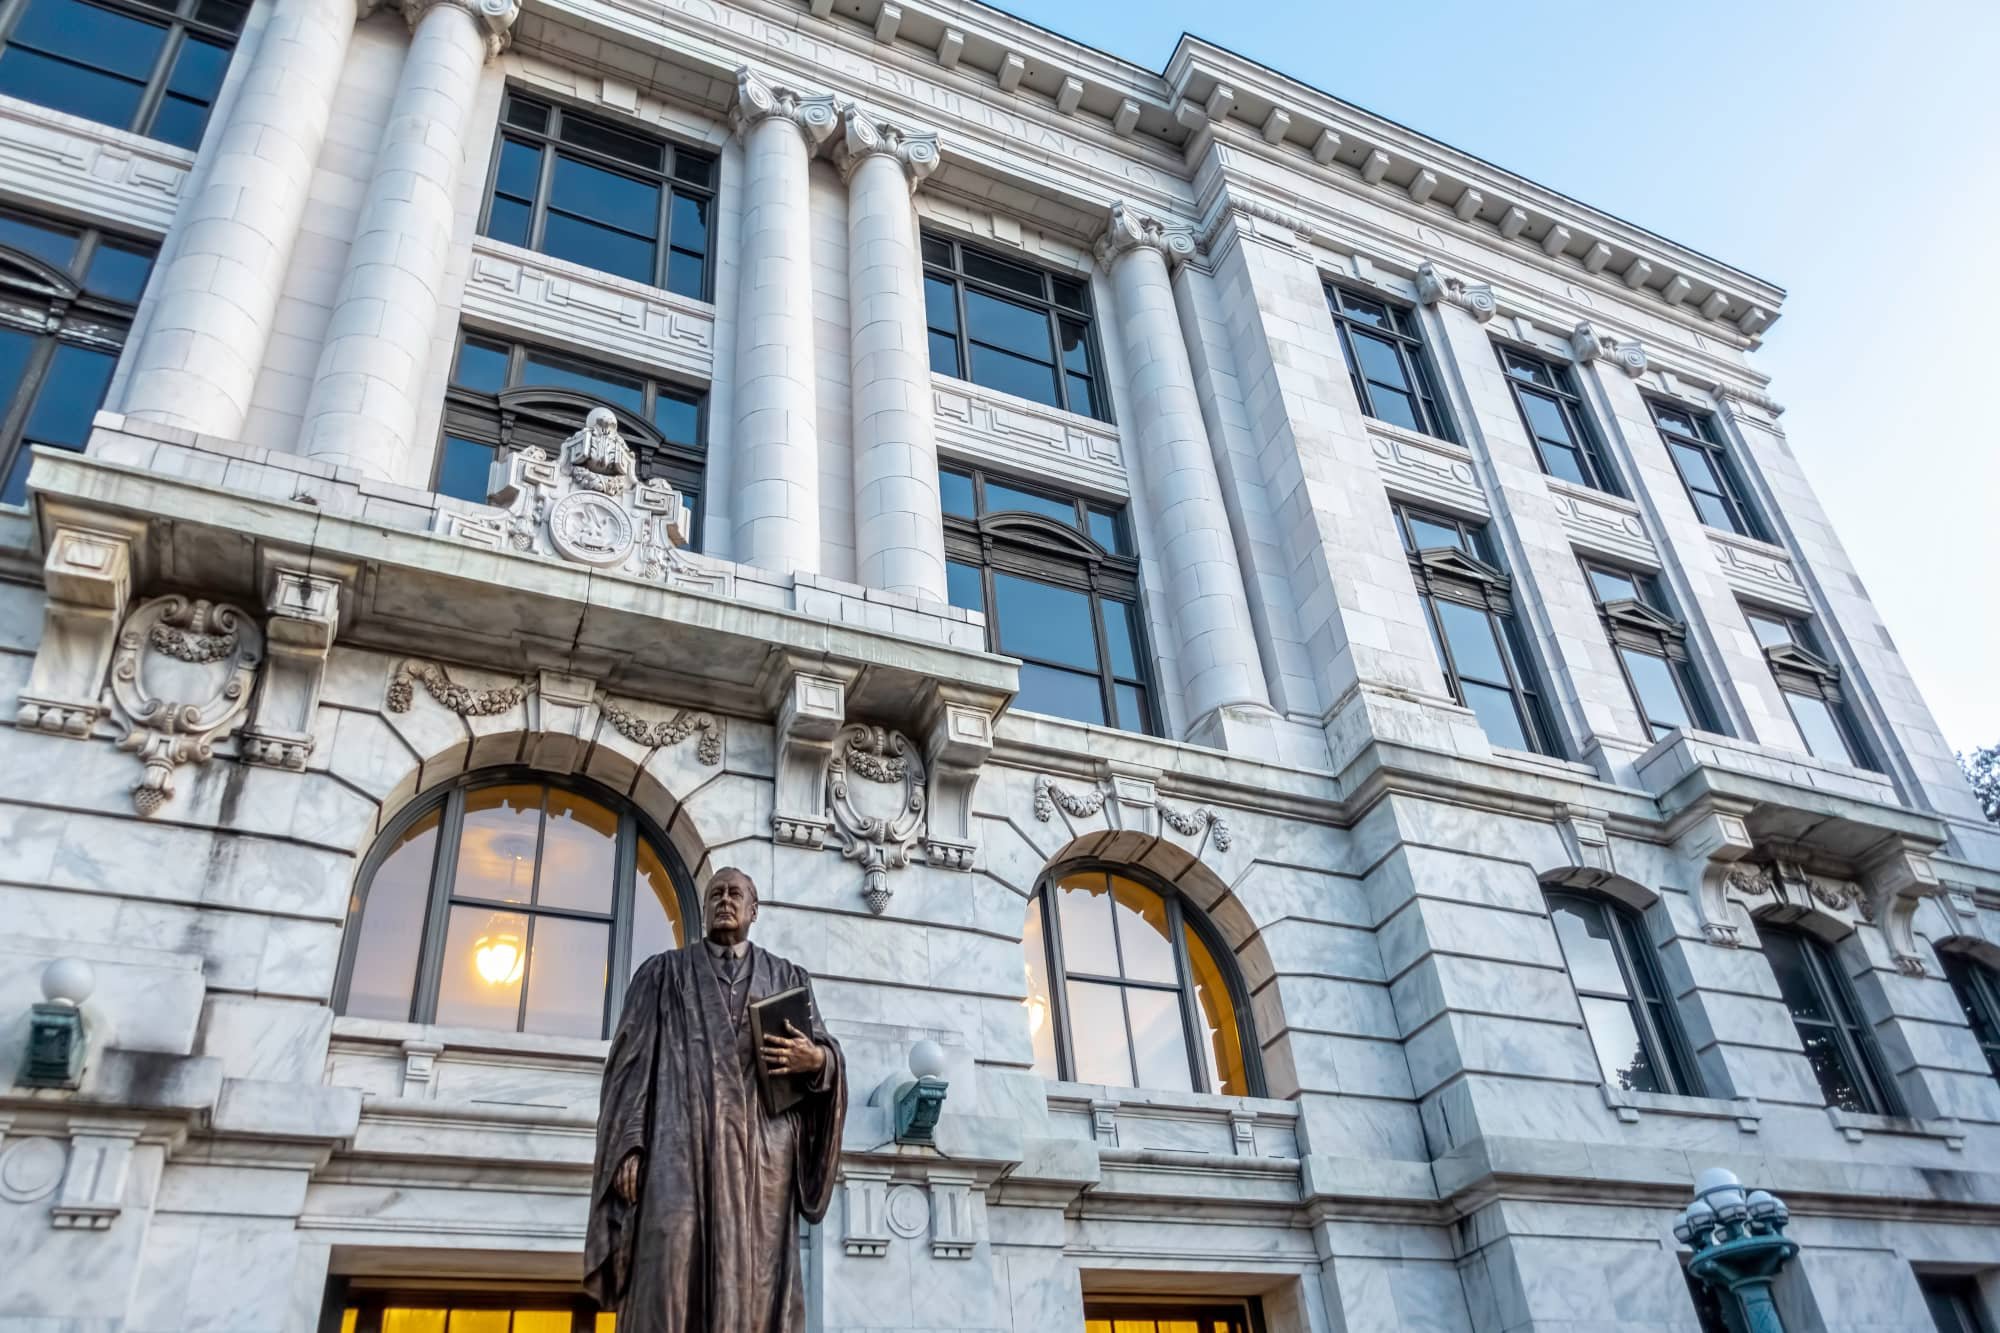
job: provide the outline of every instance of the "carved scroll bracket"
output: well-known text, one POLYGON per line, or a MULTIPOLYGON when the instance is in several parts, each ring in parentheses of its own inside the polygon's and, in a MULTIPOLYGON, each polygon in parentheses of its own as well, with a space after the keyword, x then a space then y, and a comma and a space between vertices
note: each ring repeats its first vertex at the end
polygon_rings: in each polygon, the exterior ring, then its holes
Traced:
POLYGON ((1419 266, 1416 277, 1416 284, 1419 300, 1426 305, 1435 305, 1441 302, 1455 305, 1469 313, 1478 322, 1484 324, 1497 314, 1497 297, 1491 285, 1469 283, 1458 277, 1446 275, 1432 261, 1424 261, 1419 266))
POLYGON ((954 698, 949 689, 933 686, 924 714, 924 754, 928 772, 928 803, 925 854, 929 864, 953 870, 970 870, 976 849, 972 808, 973 797, 983 765, 993 747, 993 711, 982 704, 954 698))
POLYGON ((1754 848, 1747 826, 1739 814, 1711 809, 1674 841, 1674 849, 1699 876, 1699 886, 1694 896, 1700 925, 1707 942, 1720 947, 1734 948, 1740 944, 1739 928, 1730 916, 1727 899, 1730 877, 1737 863, 1754 848))
POLYGON ((126 616, 132 591, 134 552, 144 534, 144 525, 107 521, 55 527, 44 563, 44 624, 28 681, 18 696, 17 721, 20 726, 67 738, 84 739, 106 711, 102 693, 120 627, 126 616))
POLYGON ((1881 929, 1898 970, 1907 976, 1920 977, 1926 974, 1926 964, 1914 934, 1914 916, 1923 899, 1943 892, 1929 855, 1930 849, 1893 837, 1862 868, 1862 884, 1867 895, 1861 905, 1865 914, 1881 929))
POLYGON ((1600 812, 1566 809, 1555 823, 1571 865, 1580 875, 1573 873, 1565 882, 1577 887, 1595 887, 1617 875, 1612 845, 1600 812))
POLYGON ((1647 354, 1643 344, 1635 340, 1621 341, 1586 321, 1577 324, 1568 339, 1572 356, 1578 363, 1586 364, 1602 359, 1615 363, 1628 377, 1636 379, 1644 374, 1648 366, 1647 354))
POLYGON ((871 913, 881 914, 891 899, 886 872, 907 866, 914 849, 925 836, 928 799, 924 765, 913 743, 901 732, 878 726, 855 724, 844 727, 835 738, 827 769, 826 797, 834 828, 841 840, 843 858, 859 862, 864 874, 864 897, 871 913))
POLYGON ((254 620, 236 607, 174 595, 147 600, 129 615, 120 634, 111 669, 111 693, 116 709, 114 720, 124 729, 118 748, 140 755, 145 773, 133 792, 134 805, 142 815, 151 816, 172 796, 174 771, 186 763, 204 763, 212 757, 214 744, 234 731, 245 715, 262 655, 263 636, 254 620))
POLYGON ((338 633, 346 593, 356 575, 353 567, 309 569, 303 559, 297 564, 274 560, 266 575, 266 658, 250 720, 246 725, 241 748, 244 760, 302 772, 314 746, 313 724, 319 701, 327 659, 338 633))

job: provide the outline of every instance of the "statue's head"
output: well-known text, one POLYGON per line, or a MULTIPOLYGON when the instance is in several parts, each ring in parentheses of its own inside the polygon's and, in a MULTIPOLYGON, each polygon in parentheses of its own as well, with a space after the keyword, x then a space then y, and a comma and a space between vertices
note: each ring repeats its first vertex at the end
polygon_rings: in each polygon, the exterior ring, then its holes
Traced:
POLYGON ((720 870, 711 876, 704 895, 704 924, 707 937, 718 944, 732 944, 746 937, 757 915, 759 902, 755 883, 746 871, 731 867, 720 870))

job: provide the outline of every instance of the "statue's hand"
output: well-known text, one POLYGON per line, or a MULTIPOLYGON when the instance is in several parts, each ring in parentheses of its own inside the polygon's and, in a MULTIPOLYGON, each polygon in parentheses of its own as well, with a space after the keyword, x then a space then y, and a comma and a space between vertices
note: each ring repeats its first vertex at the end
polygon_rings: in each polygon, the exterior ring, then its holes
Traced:
POLYGON ((643 1153, 635 1149, 627 1155, 617 1168, 614 1178, 614 1187, 619 1197, 628 1203, 635 1203, 638 1198, 643 1158, 643 1153))
POLYGON ((787 1036, 768 1032, 763 1040, 762 1057, 766 1071, 773 1075, 816 1074, 823 1068, 826 1058, 825 1050, 809 1036, 799 1031, 795 1024, 786 1021, 787 1036))

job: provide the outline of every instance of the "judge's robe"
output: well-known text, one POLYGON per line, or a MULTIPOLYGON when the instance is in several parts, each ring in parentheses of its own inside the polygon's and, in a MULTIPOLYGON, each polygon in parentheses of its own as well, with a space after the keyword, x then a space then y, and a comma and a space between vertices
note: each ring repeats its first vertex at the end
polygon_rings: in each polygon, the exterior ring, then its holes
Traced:
POLYGON ((823 1220, 834 1187, 846 1100, 842 1056, 813 1005, 812 1036, 827 1049, 828 1068, 802 1102, 777 1117, 768 1116, 759 1093, 747 1003, 811 982, 802 968, 752 945, 744 959, 751 976, 734 1007, 718 967, 699 938, 687 947, 654 956, 643 963, 630 984, 604 1072, 585 1256, 585 1287, 602 1308, 617 1310, 619 1333, 803 1333, 805 1326, 796 1219, 823 1220), (613 1187, 617 1167, 634 1148, 644 1152, 639 1200, 628 1205, 613 1187))

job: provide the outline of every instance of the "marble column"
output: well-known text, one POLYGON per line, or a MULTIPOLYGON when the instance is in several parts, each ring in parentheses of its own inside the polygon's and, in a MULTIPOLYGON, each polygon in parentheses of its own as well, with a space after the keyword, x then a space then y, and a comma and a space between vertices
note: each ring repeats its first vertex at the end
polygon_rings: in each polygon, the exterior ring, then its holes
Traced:
POLYGON ((121 401, 127 416, 230 439, 239 439, 264 356, 354 27, 357 0, 278 0, 226 120, 215 127, 206 173, 175 219, 181 231, 177 251, 158 277, 151 316, 121 401))
POLYGON ((1111 275, 1120 343, 1131 392, 1126 451, 1139 475, 1164 577, 1165 604, 1156 618, 1174 627, 1192 735, 1210 730, 1218 713, 1227 708, 1248 708, 1269 714, 1270 703, 1238 557, 1176 307, 1169 264, 1193 254, 1192 238, 1117 203, 1096 253, 1111 275))
POLYGON ((734 415, 734 557, 741 563, 780 573, 817 572, 820 559, 819 472, 812 303, 809 164, 814 153, 834 132, 838 118, 833 99, 774 87, 741 68, 730 120, 743 145, 742 228, 737 286, 734 415))
POLYGON ((857 580, 867 586, 940 602, 948 599, 921 260, 912 192, 938 164, 936 134, 908 132, 872 121, 854 105, 843 108, 839 161, 848 184, 848 254, 854 504, 857 580))
POLYGON ((483 64, 502 50, 518 10, 517 0, 402 0, 412 35, 331 315, 303 421, 302 452, 320 461, 349 466, 376 480, 417 482, 410 458, 452 240, 455 203, 467 127, 483 64))

